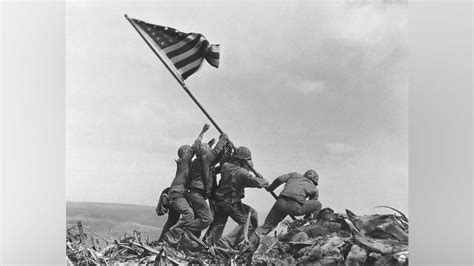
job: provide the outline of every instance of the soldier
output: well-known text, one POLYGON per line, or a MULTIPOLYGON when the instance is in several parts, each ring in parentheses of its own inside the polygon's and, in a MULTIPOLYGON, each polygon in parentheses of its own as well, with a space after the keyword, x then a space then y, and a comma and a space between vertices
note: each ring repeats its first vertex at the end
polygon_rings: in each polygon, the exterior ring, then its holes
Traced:
MULTIPOLYGON (((162 241, 166 232, 179 221, 180 215, 180 213, 176 211, 172 208, 168 208, 171 206, 164 206, 164 201, 169 201, 169 193, 170 187, 169 187, 162 191, 158 205, 156 209, 157 216, 161 216, 167 213, 168 213, 168 218, 163 228, 159 238, 158 241, 162 241)), ((207 143, 211 147, 215 144, 215 140, 214 138, 207 143)), ((180 168, 181 168, 180 172, 183 172, 183 167, 186 164, 182 164, 180 168)), ((190 162, 189 164, 188 162, 188 176, 189 174, 190 162)), ((180 173, 181 176, 184 173, 180 173)), ((189 183, 188 177, 188 181, 187 183, 189 183)), ((187 188, 187 184, 186 185, 187 188)))
POLYGON ((181 146, 178 150, 178 155, 179 159, 175 160, 177 164, 177 168, 174 180, 173 180, 168 193, 171 203, 171 207, 168 215, 168 219, 161 233, 160 240, 163 239, 170 243, 174 244, 178 243, 183 233, 182 228, 188 227, 194 220, 194 212, 189 203, 187 197, 187 188, 190 182, 190 173, 191 161, 197 149, 201 146, 204 133, 211 127, 207 124, 205 124, 201 132, 195 141, 192 147, 188 145, 181 146))
POLYGON ((200 145, 197 151, 197 157, 192 161, 191 166, 189 189, 189 197, 194 213, 194 219, 187 227, 193 234, 199 237, 202 230, 209 226, 213 220, 213 216, 210 207, 206 201, 206 199, 210 197, 213 185, 212 171, 211 168, 217 164, 223 152, 228 138, 226 134, 222 134, 219 139, 214 148, 211 149, 209 145, 205 143, 200 145))
POLYGON ((169 193, 170 187, 166 187, 162 192, 159 198, 159 201, 155 211, 158 216, 161 216, 165 214, 168 214, 168 218, 165 224, 162 229, 160 236, 158 240, 159 242, 163 241, 164 236, 167 231, 174 225, 177 223, 180 217, 180 213, 173 210, 170 205, 169 193))
POLYGON ((247 187, 263 188, 268 186, 269 182, 260 175, 254 177, 248 170, 244 168, 251 159, 251 153, 249 149, 245 147, 239 147, 235 152, 230 162, 223 163, 219 185, 216 191, 215 212, 214 221, 207 234, 207 242, 210 244, 215 244, 226 247, 233 246, 239 243, 239 236, 235 234, 231 234, 225 237, 222 236, 225 225, 230 216, 239 226, 232 232, 238 232, 240 227, 244 226, 250 214, 249 234, 252 234, 258 226, 258 219, 257 212, 248 205, 242 203, 241 199, 245 197, 244 190, 247 187))
POLYGON ((320 210, 322 206, 320 201, 318 199, 319 193, 317 188, 319 177, 315 170, 307 170, 304 175, 295 172, 283 175, 275 179, 271 185, 266 188, 269 191, 273 191, 282 184, 286 183, 276 202, 267 216, 263 225, 257 229, 257 234, 267 234, 272 230, 288 215, 299 216, 304 215, 308 215, 320 210))

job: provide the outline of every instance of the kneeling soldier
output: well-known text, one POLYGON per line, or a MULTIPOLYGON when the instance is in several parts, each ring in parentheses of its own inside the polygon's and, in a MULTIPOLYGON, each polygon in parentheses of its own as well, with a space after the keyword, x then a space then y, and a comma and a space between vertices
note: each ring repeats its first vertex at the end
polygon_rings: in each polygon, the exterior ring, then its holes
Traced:
POLYGON ((320 201, 318 199, 319 194, 316 186, 318 185, 319 177, 315 170, 307 170, 304 175, 295 172, 283 175, 275 179, 271 185, 267 187, 267 191, 273 191, 282 184, 286 183, 276 202, 267 216, 263 225, 257 229, 257 234, 267 234, 277 226, 287 215, 298 216, 310 214, 320 210, 322 206, 320 201))

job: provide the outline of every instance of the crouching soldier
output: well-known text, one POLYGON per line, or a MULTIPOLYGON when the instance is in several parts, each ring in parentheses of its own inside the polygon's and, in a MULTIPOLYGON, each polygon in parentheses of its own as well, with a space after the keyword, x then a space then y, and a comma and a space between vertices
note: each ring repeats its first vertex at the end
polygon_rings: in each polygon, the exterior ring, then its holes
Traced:
POLYGON ((195 141, 192 147, 188 145, 181 146, 178 151, 178 159, 176 160, 177 168, 174 180, 173 180, 168 193, 170 201, 170 207, 168 219, 162 232, 159 240, 164 240, 172 244, 177 244, 184 233, 183 228, 187 228, 195 220, 194 212, 188 200, 187 186, 190 184, 190 175, 191 161, 197 149, 201 146, 203 135, 210 128, 209 124, 205 124, 201 132, 195 141))
POLYGON ((320 201, 318 199, 319 193, 316 187, 318 185, 319 177, 315 170, 307 170, 304 175, 295 172, 283 175, 275 179, 271 185, 267 187, 267 191, 273 191, 282 184, 286 183, 276 202, 267 216, 263 225, 257 229, 257 234, 267 234, 277 226, 287 215, 298 216, 311 214, 320 210, 322 206, 320 201))
POLYGON ((269 182, 260 175, 255 178, 245 167, 251 158, 251 153, 249 149, 245 147, 239 147, 235 151, 231 160, 222 165, 220 182, 215 194, 215 211, 214 222, 210 227, 206 238, 208 243, 217 245, 225 248, 234 247, 242 240, 242 235, 237 234, 246 223, 250 214, 250 221, 248 234, 251 235, 258 226, 258 219, 257 212, 251 207, 241 202, 245 195, 244 191, 245 187, 263 188, 268 186, 269 182), (225 225, 230 216, 238 225, 228 236, 222 237, 225 225))

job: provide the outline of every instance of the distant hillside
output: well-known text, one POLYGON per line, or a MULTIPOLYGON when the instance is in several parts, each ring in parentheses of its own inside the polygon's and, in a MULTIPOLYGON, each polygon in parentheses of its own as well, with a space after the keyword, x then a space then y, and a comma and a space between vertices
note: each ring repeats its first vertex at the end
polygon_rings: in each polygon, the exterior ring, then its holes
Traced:
POLYGON ((154 210, 154 207, 146 206, 122 204, 100 203, 76 202, 66 202, 66 227, 69 228, 77 224, 77 221, 81 221, 88 228, 98 234, 107 239, 117 239, 125 233, 131 234, 135 229, 145 235, 149 236, 150 240, 154 240, 158 239, 162 227, 166 221, 168 215, 162 216, 157 216, 154 210))
MULTIPOLYGON (((168 217, 167 215, 161 216, 157 216, 154 207, 137 205, 106 203, 78 202, 66 202, 66 229, 76 225, 78 221, 82 221, 83 225, 107 240, 113 239, 117 239, 125 233, 131 235, 134 229, 141 232, 142 236, 148 236, 152 241, 158 239, 161 233, 162 227, 165 223, 168 217)), ((230 218, 223 233, 229 233, 237 224, 230 218)))

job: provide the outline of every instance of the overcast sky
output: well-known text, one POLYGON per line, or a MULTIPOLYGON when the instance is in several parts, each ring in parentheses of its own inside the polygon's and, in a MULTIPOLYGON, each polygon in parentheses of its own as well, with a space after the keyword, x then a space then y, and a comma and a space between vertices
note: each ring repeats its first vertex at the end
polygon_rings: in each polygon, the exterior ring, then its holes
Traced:
MULTIPOLYGON (((207 120, 123 16, 125 14, 147 22, 176 28, 182 31, 203 33, 211 43, 221 44, 221 61, 218 70, 205 63, 201 69, 186 80, 188 87, 235 144, 248 146, 252 151, 255 168, 270 181, 279 175, 294 171, 302 173, 311 167, 320 174, 320 199, 323 205, 340 212, 347 208, 356 212, 373 213, 376 205, 390 205, 408 213, 408 139, 407 4, 356 4, 349 2, 324 2, 294 1, 284 3, 252 3, 244 2, 222 3, 161 2, 151 3, 92 3, 68 2, 66 12, 67 117, 66 122, 66 198, 70 201, 92 201, 155 205, 160 191, 171 183, 174 176, 176 152, 179 146, 192 143, 207 120)), ((245 201, 262 213, 268 212, 274 201, 265 190, 247 189, 245 201)), ((204 138, 218 137, 218 132, 213 127, 204 138)))

